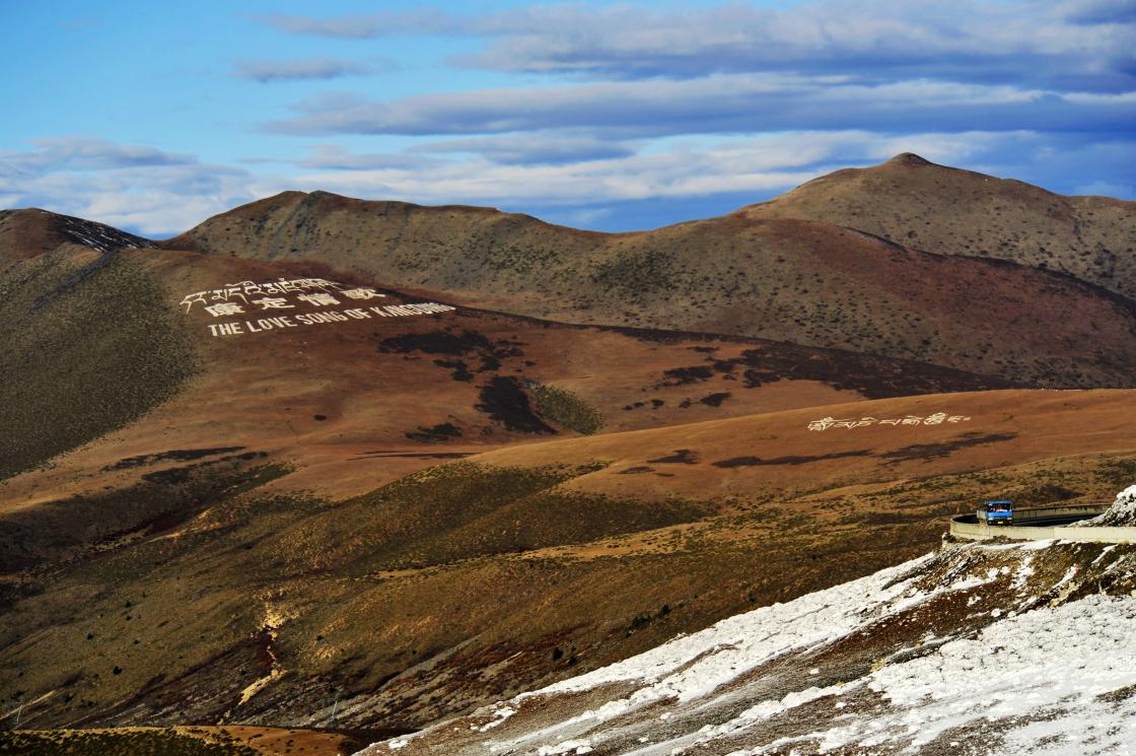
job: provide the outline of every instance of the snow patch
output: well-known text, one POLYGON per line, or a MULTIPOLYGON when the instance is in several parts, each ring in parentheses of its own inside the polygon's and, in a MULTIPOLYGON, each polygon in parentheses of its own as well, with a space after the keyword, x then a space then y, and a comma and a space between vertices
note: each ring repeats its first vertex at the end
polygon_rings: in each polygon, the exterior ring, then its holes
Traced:
POLYGON ((1136 485, 1132 485, 1119 493, 1114 502, 1104 513, 1093 518, 1073 524, 1080 527, 1107 526, 1127 526, 1136 525, 1136 485))

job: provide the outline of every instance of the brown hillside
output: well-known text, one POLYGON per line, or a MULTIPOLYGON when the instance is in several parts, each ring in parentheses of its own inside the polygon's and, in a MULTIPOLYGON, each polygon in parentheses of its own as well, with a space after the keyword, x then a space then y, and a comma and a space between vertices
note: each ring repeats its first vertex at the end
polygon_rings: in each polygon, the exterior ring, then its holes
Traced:
POLYGON ((1027 266, 1064 272, 1130 298, 1136 298, 1136 202, 1089 196, 1062 196, 1029 184, 935 164, 907 152, 873 168, 841 170, 809 182, 772 201, 742 208, 737 214, 754 219, 792 218, 819 221, 855 228, 910 247, 947 255, 966 255, 1007 260, 1027 266))
MULTIPOLYGON (((194 371, 193 349, 161 282, 153 275, 143 254, 106 252, 64 240, 53 249, 17 255, 8 267, 0 267, 0 436, 0 479, 47 462, 50 458, 134 421, 175 394, 194 371)), ((49 246, 55 239, 39 236, 49 246)))
POLYGON ((267 260, 314 260, 403 287, 440 291, 452 299, 501 310, 571 322, 628 325, 741 335, 911 359, 1022 382, 1050 386, 1130 386, 1136 374, 1136 311, 1129 302, 1063 276, 1001 262, 937 255, 911 250, 833 224, 796 220, 756 220, 739 215, 678 225, 644 233, 607 235, 552 226, 528 217, 469 207, 426 208, 401 203, 360 201, 323 193, 288 192, 218 216, 164 245, 267 260))
MULTIPOLYGON (((210 337, 209 325, 217 322, 198 304, 188 313, 180 303, 185 294, 243 280, 266 281, 312 274, 343 279, 326 268, 149 249, 120 251, 111 261, 41 271, 52 255, 26 261, 10 270, 11 297, 6 300, 10 321, 21 325, 5 333, 12 346, 0 355, 0 416, 13 431, 0 441, 6 459, 25 462, 12 470, 0 465, 0 478, 100 435, 139 415, 138 400, 160 391, 166 402, 124 429, 53 461, 49 468, 8 481, 4 498, 8 506, 71 494, 225 454, 181 458, 169 451, 224 448, 296 468, 278 486, 311 490, 332 498, 355 495, 440 459, 548 437, 640 429, 857 399, 1006 387, 1006 381, 920 363, 757 340, 688 333, 566 325, 465 308, 426 317, 381 318, 226 337, 210 337), (35 307, 37 291, 62 277, 81 281, 35 307), (195 378, 181 385, 191 367, 195 378)), ((390 291, 381 303, 420 302, 428 298, 390 291)), ((303 305, 289 314, 322 309, 303 305)), ((244 314, 238 321, 274 313, 244 314)))

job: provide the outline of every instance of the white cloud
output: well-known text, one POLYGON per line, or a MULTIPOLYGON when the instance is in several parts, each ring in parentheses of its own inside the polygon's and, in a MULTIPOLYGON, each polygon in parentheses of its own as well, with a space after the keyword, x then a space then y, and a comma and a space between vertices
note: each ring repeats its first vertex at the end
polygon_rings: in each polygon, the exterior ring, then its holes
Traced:
POLYGON ((181 165, 196 162, 192 156, 167 152, 153 147, 138 145, 125 145, 101 139, 72 136, 39 139, 32 142, 36 148, 29 151, 0 151, 0 170, 9 174, 32 173, 48 170, 66 169, 70 170, 93 171, 126 167, 181 165))
POLYGON ((360 39, 374 37, 380 33, 382 26, 377 18, 370 16, 345 16, 329 19, 318 19, 304 16, 276 13, 259 17, 261 21, 269 26, 288 33, 318 36, 360 39))
POLYGON ((567 129, 552 129, 540 131, 473 137, 458 139, 433 141, 421 146, 418 151, 426 153, 445 154, 464 153, 478 155, 494 162, 512 164, 565 163, 631 156, 635 151, 633 144, 617 139, 605 139, 586 132, 567 129))
POLYGON ((382 102, 343 94, 308 99, 296 104, 297 116, 270 124, 270 130, 296 134, 335 134, 469 135, 556 129, 592 129, 592 135, 610 139, 693 133, 725 133, 856 128, 901 131, 949 131, 1035 129, 1093 131, 1127 130, 1136 118, 1136 104, 1129 95, 1069 94, 997 84, 965 83, 920 79, 874 83, 837 76, 806 76, 791 74, 717 74, 695 79, 657 79, 595 82, 538 87, 503 88, 424 95, 382 102))
POLYGON ((240 169, 199 163, 194 156, 168 153, 148 146, 122 145, 104 140, 68 137, 37 140, 34 149, 22 152, 8 151, 0 154, 0 197, 6 207, 34 206, 103 222, 147 234, 161 234, 182 230, 212 214, 247 201, 256 193, 254 177, 240 169))
POLYGON ((374 70, 372 66, 358 62, 326 58, 306 58, 302 59, 268 60, 241 60, 234 63, 233 74, 238 77, 250 79, 263 83, 282 81, 311 80, 329 80, 347 76, 367 74, 374 70))

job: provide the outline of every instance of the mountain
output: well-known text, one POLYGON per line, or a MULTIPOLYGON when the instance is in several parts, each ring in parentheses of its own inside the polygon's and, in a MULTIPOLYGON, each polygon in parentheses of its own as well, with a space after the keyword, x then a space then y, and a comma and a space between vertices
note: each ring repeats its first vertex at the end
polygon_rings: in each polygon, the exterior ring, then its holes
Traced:
MULTIPOLYGON (((315 260, 399 287, 434 291, 455 301, 565 322, 627 325, 747 336, 919 361, 1016 382, 1058 387, 1131 386, 1136 374, 1136 308, 1132 301, 1089 280, 1001 259, 922 251, 829 221, 769 216, 752 211, 640 233, 598 234, 549 225, 528 217, 469 207, 426 208, 400 203, 359 201, 322 192, 288 192, 217 216, 162 246, 273 261, 315 260)), ((1121 210, 1090 226, 1109 239, 1133 232, 1121 210)), ((902 217, 928 212, 927 199, 912 186, 915 197, 902 217)), ((1081 248, 1057 243, 1052 252, 1072 266, 1081 248)), ((1052 196, 1037 189, 1026 198, 1052 196)), ((992 191, 981 201, 998 204, 992 191)), ((880 170, 895 172, 894 161, 880 170)), ((1133 203, 1115 203, 1122 211, 1133 203)))
POLYGON ((1136 298, 1136 202, 1089 196, 1061 196, 1029 184, 935 164, 906 152, 876 167, 843 170, 815 179, 771 201, 742 208, 738 214, 750 219, 795 219, 825 222, 856 229, 892 242, 938 254, 1000 259, 1027 266, 1065 273, 1131 299, 1136 298))
MULTIPOLYGON (((677 426, 498 446, 477 454, 466 444, 366 443, 345 419, 327 428, 323 441, 288 435, 287 424, 248 407, 248 392, 221 406, 267 434, 260 445, 247 447, 216 418, 202 417, 193 445, 173 446, 169 428, 188 425, 184 407, 153 413, 151 431, 105 440, 58 461, 55 469, 10 480, 11 494, 68 480, 74 492, 63 498, 10 506, 0 521, 6 576, 6 623, 0 639, 0 688, 30 701, 52 690, 67 691, 28 707, 24 721, 35 727, 226 722, 411 730, 493 700, 608 664, 750 607, 784 601, 916 556, 939 543, 944 518, 995 490, 1023 503, 1100 498, 1128 474, 1136 451, 1128 421, 1136 395, 1130 391, 1061 392, 1016 390, 889 399, 774 412, 677 426), (817 418, 929 418, 939 411, 965 421, 807 430, 817 418), (391 481, 355 495, 350 489, 382 476, 391 481), (53 477, 81 465, 87 474, 53 477)), ((285 394, 277 411, 301 433, 322 423, 285 394)))
MULTIPOLYGON (((945 517, 995 493, 1028 504, 1096 500, 1132 483, 1136 470, 1133 312, 1129 299, 1089 281, 1021 264, 913 249, 828 221, 734 215, 635 234, 584 233, 486 209, 364 202, 322 193, 289 193, 232 210, 173 240, 157 242, 42 210, 5 211, 0 218, 0 670, 0 720, 26 727, 124 728, 123 738, 230 738, 229 726, 336 729, 295 735, 295 742, 376 742, 617 662, 732 616, 824 590, 916 557, 940 544, 945 517)), ((292 732, 256 729, 240 737, 286 743, 292 732)))

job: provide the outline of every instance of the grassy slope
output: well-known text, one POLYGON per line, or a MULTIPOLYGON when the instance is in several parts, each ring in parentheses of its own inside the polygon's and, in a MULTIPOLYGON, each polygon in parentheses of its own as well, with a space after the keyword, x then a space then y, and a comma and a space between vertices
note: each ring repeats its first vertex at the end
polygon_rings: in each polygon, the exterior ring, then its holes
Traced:
MULTIPOLYGON (((0 512, 124 481, 169 463, 165 455, 236 446, 269 453, 297 469, 287 482, 335 500, 357 495, 433 462, 430 454, 467 454, 544 435, 553 427, 561 437, 597 429, 599 434, 857 399, 1004 387, 1004 381, 918 363, 762 341, 669 332, 571 326, 461 308, 438 316, 381 319, 247 335, 233 339, 210 338, 207 326, 212 319, 200 308, 186 315, 176 304, 182 295, 223 281, 268 280, 298 271, 276 263, 149 249, 120 252, 118 262, 138 264, 168 287, 171 298, 152 307, 155 324, 172 317, 190 335, 200 368, 178 395, 127 428, 54 461, 52 468, 9 480, 0 499, 0 512), (138 457, 146 462, 120 468, 120 460, 138 457)), ((115 358, 142 360, 147 343, 115 358)), ((390 301, 422 301, 390 292, 390 301)))
POLYGON ((254 756, 256 751, 240 743, 223 738, 208 739, 173 730, 138 729, 126 731, 29 731, 0 733, 0 749, 7 754, 30 756, 49 753, 64 756, 254 756))
MULTIPOLYGON (((180 492, 198 503, 178 522, 158 523, 136 535, 44 557, 14 589, 0 652, 0 690, 9 708, 54 692, 22 713, 28 726, 228 721, 261 724, 327 724, 336 699, 340 725, 402 729, 626 656, 730 614, 850 579, 927 550, 940 540, 944 516, 994 490, 1029 504, 1060 498, 1102 498, 1130 475, 1136 455, 1124 423, 1130 392, 999 393, 887 400, 843 408, 882 417, 949 400, 982 420, 979 427, 882 428, 809 435, 799 412, 516 447, 512 466, 506 450, 414 474, 377 491, 338 503, 228 489, 226 468, 201 468, 180 492), (767 464, 725 469, 712 463, 743 451, 767 464), (793 452, 798 440, 826 446, 811 459, 793 452), (241 693, 276 668, 278 672, 264 688, 243 702, 241 693), (708 473, 726 487, 705 486, 708 473), (653 470, 626 474, 646 461, 653 470), (675 454, 679 438, 691 453, 675 454)), ((126 511, 135 491, 107 494, 107 512, 126 511)))
POLYGON ((790 605, 731 619, 701 637, 685 637, 620 669, 607 670, 598 680, 577 679, 560 691, 536 691, 440 724, 423 733, 365 750, 362 756, 545 752, 564 742, 587 743, 593 753, 615 754, 648 752, 675 753, 692 747, 695 753, 975 754, 980 753, 1125 753, 1135 688, 1126 666, 1125 624, 1132 611, 1130 595, 1136 585, 1136 546, 1054 542, 1018 548, 1001 544, 948 543, 917 565, 790 605))
POLYGON ((243 727, 181 726, 164 728, 138 727, 103 729, 40 730, 0 731, 0 751, 6 754, 33 756, 46 753, 70 756, 245 756, 293 754, 308 756, 339 756, 357 751, 368 743, 387 734, 382 733, 243 727))
POLYGON ((0 404, 0 480, 125 425, 172 396, 195 369, 190 343, 169 317, 161 285, 134 262, 79 247, 63 246, 57 250, 13 265, 0 275, 0 404))

